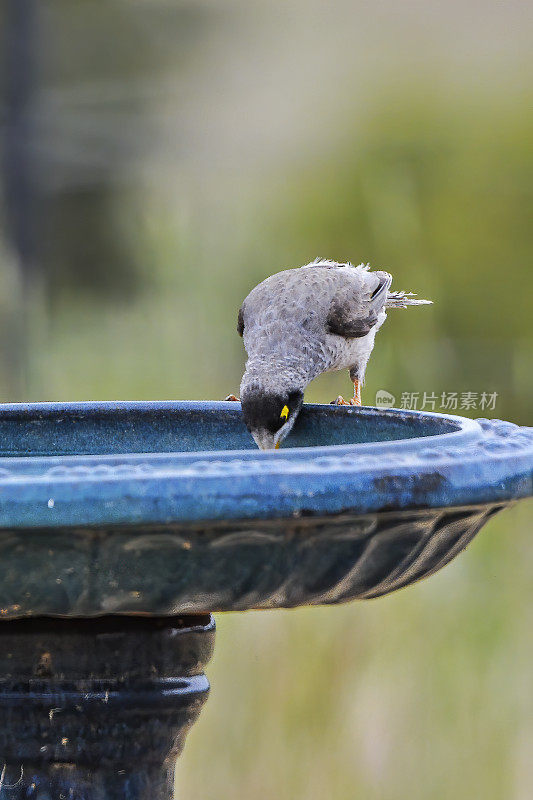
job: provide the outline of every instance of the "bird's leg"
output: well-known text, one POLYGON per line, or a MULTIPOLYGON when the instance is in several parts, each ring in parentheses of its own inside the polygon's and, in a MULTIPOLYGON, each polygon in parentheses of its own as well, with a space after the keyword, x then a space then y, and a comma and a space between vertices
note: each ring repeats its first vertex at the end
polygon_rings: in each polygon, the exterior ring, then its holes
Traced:
POLYGON ((354 387, 354 392, 353 397, 350 401, 350 405, 362 406, 361 395, 361 385, 358 379, 354 377, 353 381, 354 387))
POLYGON ((354 386, 354 390, 353 397, 350 401, 350 405, 360 406, 362 405, 361 398, 361 385, 363 381, 365 368, 366 364, 358 364, 349 369, 349 374, 354 386))
POLYGON ((225 401, 239 401, 239 398, 234 394, 229 394, 229 395, 225 397, 225 401))

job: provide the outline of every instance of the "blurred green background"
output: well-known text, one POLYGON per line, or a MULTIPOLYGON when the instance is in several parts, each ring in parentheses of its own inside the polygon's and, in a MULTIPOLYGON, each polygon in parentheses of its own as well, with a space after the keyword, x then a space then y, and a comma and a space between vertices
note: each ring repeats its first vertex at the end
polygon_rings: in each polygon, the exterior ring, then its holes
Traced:
MULTIPOLYGON (((431 394, 458 394, 457 414, 498 417, 533 425, 532 308, 533 119, 531 9, 516 0, 503 4, 393 2, 230 2, 150 0, 39 0, 5 0, 0 7, 3 177, 0 207, 0 400, 219 399, 238 388, 245 355, 235 330, 237 309, 250 288, 269 274, 322 256, 385 268, 394 275, 394 286, 435 300, 433 307, 390 312, 369 365, 363 401, 371 406, 379 389, 401 396, 431 394), (477 407, 461 409, 461 394, 475 393, 477 407), (494 409, 479 408, 482 393, 495 394, 494 409)), ((213 693, 188 741, 177 772, 177 796, 197 800, 359 798, 469 798, 529 800, 533 783, 533 726, 532 505, 524 503, 492 521, 464 555, 431 580, 384 599, 336 608, 226 615, 218 618, 218 644, 209 672, 213 693)), ((309 388, 307 399, 324 403, 351 389, 347 374, 324 376, 309 388)))

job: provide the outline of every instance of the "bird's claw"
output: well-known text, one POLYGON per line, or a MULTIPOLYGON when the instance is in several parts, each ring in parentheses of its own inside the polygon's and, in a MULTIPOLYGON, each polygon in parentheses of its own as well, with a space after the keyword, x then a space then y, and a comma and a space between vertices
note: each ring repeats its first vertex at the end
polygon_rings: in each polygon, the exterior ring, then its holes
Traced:
POLYGON ((351 398, 347 402, 343 397, 339 395, 335 400, 330 402, 330 404, 338 406, 360 406, 361 402, 356 398, 351 398))
POLYGON ((227 401, 235 401, 239 402, 239 398, 234 394, 230 394, 224 398, 226 402, 227 401))

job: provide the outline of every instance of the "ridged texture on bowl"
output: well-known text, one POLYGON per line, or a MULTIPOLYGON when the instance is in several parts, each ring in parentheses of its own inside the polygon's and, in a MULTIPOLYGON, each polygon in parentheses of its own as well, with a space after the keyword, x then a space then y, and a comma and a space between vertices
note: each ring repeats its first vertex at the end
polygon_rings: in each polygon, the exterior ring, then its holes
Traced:
POLYGON ((112 531, 73 529, 67 531, 37 530, 0 535, 0 612, 3 617, 44 614, 81 616, 146 613, 158 615, 334 603, 386 594, 427 576, 441 568, 465 548, 489 517, 504 506, 498 504, 478 506, 393 512, 377 514, 234 523, 159 527, 151 529, 125 528, 112 531))

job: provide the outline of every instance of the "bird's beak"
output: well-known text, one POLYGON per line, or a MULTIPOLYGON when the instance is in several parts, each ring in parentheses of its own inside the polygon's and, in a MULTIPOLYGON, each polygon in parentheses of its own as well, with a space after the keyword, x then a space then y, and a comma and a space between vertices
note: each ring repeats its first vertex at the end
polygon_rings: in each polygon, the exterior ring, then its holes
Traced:
POLYGON ((254 431, 252 435, 258 447, 262 450, 268 450, 277 449, 279 446, 279 442, 277 442, 274 436, 267 431, 259 430, 261 431, 254 431))

